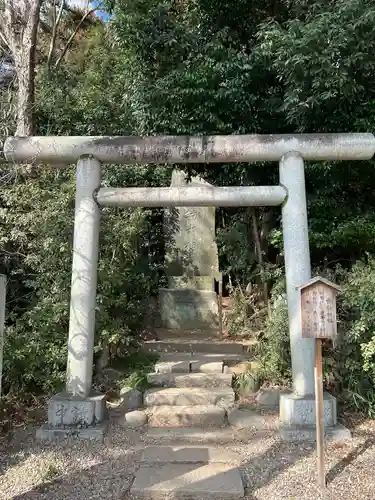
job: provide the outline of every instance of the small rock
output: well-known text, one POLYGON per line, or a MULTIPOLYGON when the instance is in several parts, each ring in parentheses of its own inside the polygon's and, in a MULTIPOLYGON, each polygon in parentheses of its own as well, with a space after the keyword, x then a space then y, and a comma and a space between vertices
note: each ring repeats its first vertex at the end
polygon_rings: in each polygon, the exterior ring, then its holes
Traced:
POLYGON ((263 416, 252 410, 235 408, 228 412, 228 421, 229 425, 234 427, 241 428, 252 428, 261 429, 265 427, 265 421, 263 416))
POLYGON ((259 405, 271 408, 275 408, 279 407, 280 393, 281 392, 279 388, 269 388, 265 389, 261 389, 257 395, 256 397, 256 401, 259 405))
POLYGON ((148 419, 146 413, 141 411, 133 411, 126 413, 124 416, 124 421, 126 426, 133 427, 138 427, 146 425, 148 419))
POLYGON ((120 403, 119 408, 129 411, 135 410, 142 406, 143 402, 143 394, 139 391, 130 387, 123 387, 120 392, 120 403))

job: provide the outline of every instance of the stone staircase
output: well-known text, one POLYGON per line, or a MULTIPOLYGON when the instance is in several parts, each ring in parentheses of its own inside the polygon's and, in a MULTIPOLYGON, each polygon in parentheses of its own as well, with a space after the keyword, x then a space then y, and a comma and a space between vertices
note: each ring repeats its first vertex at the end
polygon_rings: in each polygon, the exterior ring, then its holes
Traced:
POLYGON ((215 430, 220 431, 228 427, 228 414, 235 406, 235 393, 232 387, 233 376, 232 368, 250 358, 245 344, 220 340, 216 332, 190 332, 160 331, 157 340, 145 342, 145 349, 151 352, 157 352, 160 357, 155 367, 155 372, 148 375, 150 387, 145 393, 143 402, 148 416, 149 431, 146 441, 153 442, 158 432, 172 431, 172 439, 167 440, 169 445, 145 447, 139 470, 130 492, 135 498, 150 499, 165 499, 169 498, 199 500, 218 498, 224 500, 244 498, 244 487, 235 454, 223 448, 212 446, 192 446, 187 444, 182 446, 173 441, 173 432, 180 430, 203 436, 215 430))

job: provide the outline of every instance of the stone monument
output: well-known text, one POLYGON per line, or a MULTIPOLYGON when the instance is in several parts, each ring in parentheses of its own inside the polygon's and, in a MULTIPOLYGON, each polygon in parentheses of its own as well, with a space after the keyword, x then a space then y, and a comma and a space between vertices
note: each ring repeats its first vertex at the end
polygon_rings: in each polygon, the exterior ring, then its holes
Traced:
MULTIPOLYGON (((217 246, 215 239, 215 207, 180 207, 165 211, 164 230, 166 245, 166 269, 168 280, 168 288, 160 289, 159 296, 162 325, 166 328, 179 329, 202 329, 218 327, 219 320, 217 295, 215 291, 215 281, 218 277, 219 270, 217 246)), ((185 172, 174 170, 172 176, 171 187, 175 187, 188 185, 195 186, 212 186, 199 177, 195 177, 188 183, 185 172)))

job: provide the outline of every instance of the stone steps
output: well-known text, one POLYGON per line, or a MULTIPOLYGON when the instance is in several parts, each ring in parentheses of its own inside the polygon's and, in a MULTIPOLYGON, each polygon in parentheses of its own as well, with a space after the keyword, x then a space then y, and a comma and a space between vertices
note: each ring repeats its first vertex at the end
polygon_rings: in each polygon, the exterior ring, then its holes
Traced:
POLYGON ((216 405, 227 408, 233 405, 235 400, 235 395, 232 388, 213 388, 209 389, 198 387, 185 387, 181 388, 159 388, 147 390, 144 395, 144 406, 159 406, 163 405, 178 406, 183 406, 212 405, 216 405))
POLYGON ((187 338, 182 339, 164 340, 153 340, 144 342, 143 347, 147 352, 166 353, 210 353, 229 354, 246 355, 247 348, 252 346, 254 344, 247 344, 219 341, 206 341, 194 340, 187 338))
POLYGON ((133 498, 148 500, 237 500, 244 497, 244 488, 241 475, 238 469, 229 464, 218 463, 208 464, 185 463, 157 464, 140 466, 130 492, 133 498))
POLYGON ((244 497, 244 488, 242 478, 237 466, 237 453, 223 449, 206 447, 152 446, 146 448, 142 454, 140 466, 130 492, 132 497, 140 499, 150 499, 209 500, 213 499, 236 500, 244 497))
POLYGON ((149 428, 147 433, 144 438, 144 443, 177 446, 175 445, 185 446, 200 445, 213 446, 244 445, 248 446, 250 441, 255 445, 258 439, 264 439, 264 437, 278 435, 278 428, 272 429, 261 428, 263 429, 249 428, 237 429, 229 427, 215 427, 211 426, 203 427, 194 426, 190 427, 157 427, 149 428))
POLYGON ((213 357, 209 358, 208 355, 206 358, 204 357, 194 359, 190 361, 190 372, 215 373, 224 373, 225 362, 217 360, 216 362, 213 357))
POLYGON ((148 382, 151 386, 162 387, 188 387, 205 388, 228 387, 232 387, 233 378, 233 374, 213 373, 215 374, 205 373, 201 373, 189 373, 185 374, 171 373, 152 373, 148 374, 148 382))
POLYGON ((194 372, 211 373, 223 373, 225 366, 232 366, 249 359, 246 356, 238 354, 233 354, 211 353, 212 354, 197 353, 193 354, 189 353, 163 353, 159 359, 155 366, 155 373, 190 373, 194 372))
POLYGON ((241 460, 239 460, 238 454, 236 451, 221 447, 202 446, 182 445, 174 445, 172 444, 167 446, 147 446, 144 450, 141 457, 140 462, 148 464, 151 463, 157 463, 161 464, 166 463, 222 463, 236 465, 240 465, 241 460))
POLYGON ((182 331, 179 329, 155 328, 154 332, 158 340, 177 340, 181 338, 181 337, 203 341, 220 340, 222 339, 218 329, 185 329, 182 331))
MULTIPOLYGON (((155 367, 155 373, 148 374, 148 382, 155 387, 148 389, 143 396, 143 401, 148 418, 148 432, 144 439, 153 445, 145 448, 140 461, 140 466, 130 492, 133 498, 144 499, 165 499, 204 500, 208 499, 237 500, 244 497, 244 488, 241 475, 238 468, 239 463, 238 454, 222 447, 202 446, 191 446, 192 436, 201 439, 211 438, 214 444, 228 427, 228 410, 234 405, 235 394, 232 388, 233 374, 222 373, 227 365, 233 365, 246 359, 243 347, 235 344, 223 352, 222 342, 216 342, 214 350, 210 348, 213 344, 189 341, 180 342, 161 341, 147 344, 150 350, 161 352, 161 357, 155 367), (172 443, 179 431, 190 431, 184 435, 190 440, 190 445, 172 443), (164 431, 172 431, 176 434, 163 434, 164 431), (154 446, 158 441, 165 446, 154 446), (201 352, 193 352, 196 346, 201 352), (171 444, 165 447, 167 441, 171 444)), ((231 438, 233 442, 233 430, 231 430, 231 438)))
POLYGON ((150 427, 207 427, 214 426, 218 427, 226 425, 226 409, 215 405, 175 406, 167 405, 148 406, 149 418, 148 423, 150 427))
POLYGON ((249 360, 249 357, 243 354, 227 353, 187 353, 184 352, 180 353, 161 353, 159 357, 159 361, 184 361, 205 360, 208 362, 213 361, 221 361, 227 363, 231 363, 249 360))
POLYGON ((163 356, 160 361, 155 364, 155 373, 189 373, 193 372, 212 373, 223 373, 225 364, 221 357, 205 356, 207 357, 202 356, 194 358, 188 357, 182 358, 181 355, 171 355, 167 357, 163 356))

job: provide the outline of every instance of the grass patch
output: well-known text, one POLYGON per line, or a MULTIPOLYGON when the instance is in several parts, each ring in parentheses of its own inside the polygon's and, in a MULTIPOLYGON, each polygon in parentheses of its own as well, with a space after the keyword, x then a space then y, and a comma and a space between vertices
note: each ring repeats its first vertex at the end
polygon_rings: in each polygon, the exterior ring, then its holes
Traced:
POLYGON ((154 371, 156 363, 159 357, 156 353, 150 353, 140 350, 128 356, 116 360, 111 367, 116 370, 121 374, 118 381, 118 388, 129 387, 139 390, 142 392, 148 388, 147 374, 154 371))
POLYGON ((49 482, 55 479, 62 474, 63 470, 61 465, 56 462, 51 461, 47 464, 46 464, 41 473, 41 478, 43 482, 49 482))

